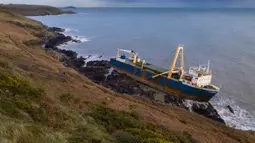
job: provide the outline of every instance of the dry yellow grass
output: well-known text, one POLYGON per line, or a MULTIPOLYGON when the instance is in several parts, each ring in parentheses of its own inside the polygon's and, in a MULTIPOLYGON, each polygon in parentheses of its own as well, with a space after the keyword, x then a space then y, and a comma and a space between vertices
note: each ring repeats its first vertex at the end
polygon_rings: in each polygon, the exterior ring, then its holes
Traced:
MULTIPOLYGON (((0 66, 0 71, 6 71, 15 75, 17 75, 27 80, 36 87, 44 89, 50 101, 57 102, 58 95, 62 93, 70 93, 83 100, 95 103, 100 103, 104 102, 105 105, 113 109, 130 112, 135 111, 138 113, 142 120, 147 121, 151 121, 164 126, 171 130, 178 131, 186 131, 191 134, 193 138, 203 143, 236 143, 240 142, 245 143, 255 143, 255 133, 251 131, 243 131, 230 128, 206 118, 195 113, 191 113, 183 109, 171 106, 162 105, 137 97, 115 93, 114 92, 99 85, 94 84, 85 77, 80 75, 73 69, 65 67, 55 58, 54 53, 49 54, 39 47, 28 47, 23 44, 24 41, 28 41, 35 38, 29 29, 18 26, 14 24, 10 24, 8 20, 18 20, 38 27, 38 23, 19 16, 10 17, 6 15, 5 11, 0 11, 0 61, 8 64, 8 68, 0 66), (58 75, 61 71, 67 74, 63 77, 58 75)), ((17 130, 23 130, 23 124, 18 124, 17 130)), ((78 110, 78 107, 74 106, 73 108, 78 110)))

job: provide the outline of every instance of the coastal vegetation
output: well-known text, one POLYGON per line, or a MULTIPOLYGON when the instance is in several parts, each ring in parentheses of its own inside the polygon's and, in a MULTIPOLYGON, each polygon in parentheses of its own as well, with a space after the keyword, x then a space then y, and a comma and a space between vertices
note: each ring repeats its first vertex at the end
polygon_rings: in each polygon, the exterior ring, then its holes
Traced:
POLYGON ((122 111, 114 110, 101 104, 96 104, 76 98, 69 93, 64 93, 59 96, 59 103, 52 104, 47 98, 43 89, 35 88, 26 81, 21 79, 17 76, 13 76, 5 72, 0 72, 0 113, 5 116, 23 121, 22 126, 18 123, 13 123, 14 125, 21 126, 25 131, 14 129, 12 129, 18 133, 14 134, 8 124, 7 125, 3 124, 3 130, 4 134, 0 134, 5 140, 16 140, 19 142, 33 142, 38 139, 42 142, 50 141, 51 142, 69 140, 69 142, 147 142, 176 142, 191 143, 196 142, 188 132, 172 132, 163 127, 159 127, 154 123, 148 123, 140 121, 139 116, 136 112, 130 112, 132 113, 122 111), (75 110, 75 105, 79 105, 79 107, 86 107, 90 109, 89 111, 75 110), (50 139, 47 135, 50 130, 60 133, 52 134, 50 139), (60 132, 70 134, 67 138, 60 132), (74 107, 73 109, 69 107, 74 107))
POLYGON ((72 14, 75 13, 69 10, 67 10, 65 11, 54 7, 43 5, 33 5, 17 4, 9 4, 3 5, 4 4, 0 5, 0 8, 5 8, 10 10, 16 13, 18 13, 27 16, 38 16, 51 15, 68 14, 72 14))
MULTIPOLYGON (((94 83, 70 67, 65 67, 59 60, 64 54, 53 50, 46 50, 42 48, 42 42, 50 39, 57 34, 53 31, 49 30, 39 22, 29 19, 8 10, 0 8, 0 112, 0 142, 27 143, 59 143, 63 143, 68 142, 72 143, 89 142, 99 143, 110 142, 117 142, 171 143, 187 143, 208 142, 223 143, 227 142, 234 143, 253 143, 255 139, 255 133, 252 131, 242 131, 231 128, 202 116, 174 106, 164 105, 152 102, 143 98, 117 93, 100 85, 94 83)), ((74 52, 68 51, 62 51, 72 57, 77 56, 74 52)))

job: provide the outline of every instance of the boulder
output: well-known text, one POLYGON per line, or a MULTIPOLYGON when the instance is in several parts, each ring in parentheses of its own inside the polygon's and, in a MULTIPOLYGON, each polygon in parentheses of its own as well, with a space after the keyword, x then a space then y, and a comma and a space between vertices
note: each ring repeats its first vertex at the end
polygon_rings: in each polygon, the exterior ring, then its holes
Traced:
POLYGON ((48 27, 47 30, 49 31, 58 33, 66 31, 64 30, 66 29, 55 27, 48 27))
POLYGON ((192 111, 202 115, 211 119, 219 122, 225 124, 224 120, 222 119, 218 113, 209 102, 202 103, 198 102, 193 102, 193 106, 192 104, 191 109, 192 111))
POLYGON ((234 113, 234 112, 233 108, 229 105, 226 106, 233 115, 234 113))

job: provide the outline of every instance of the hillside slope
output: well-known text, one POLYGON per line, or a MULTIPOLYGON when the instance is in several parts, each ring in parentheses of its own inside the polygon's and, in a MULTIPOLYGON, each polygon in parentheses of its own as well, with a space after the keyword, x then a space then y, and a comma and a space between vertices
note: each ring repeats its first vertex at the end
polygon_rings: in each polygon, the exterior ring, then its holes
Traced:
POLYGON ((1 8, 0 13, 0 120, 0 142, 29 142, 33 143, 46 142, 108 142, 168 142, 191 143, 195 142, 208 143, 253 143, 255 140, 255 133, 251 131, 242 131, 233 129, 194 113, 172 106, 157 104, 145 99, 133 96, 118 94, 92 82, 72 69, 65 67, 58 61, 59 53, 52 51, 45 51, 39 44, 31 46, 24 44, 30 41, 40 41, 40 38, 54 35, 54 33, 45 30, 42 24, 1 8))

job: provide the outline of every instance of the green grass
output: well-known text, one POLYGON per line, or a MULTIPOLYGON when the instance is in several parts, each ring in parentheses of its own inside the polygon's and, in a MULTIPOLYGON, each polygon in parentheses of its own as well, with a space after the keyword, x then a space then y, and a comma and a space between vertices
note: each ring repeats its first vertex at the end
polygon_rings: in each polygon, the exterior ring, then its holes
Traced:
POLYGON ((40 22, 33 20, 32 20, 21 15, 16 13, 12 12, 9 10, 5 8, 0 8, 0 20, 11 21, 19 22, 23 24, 27 24, 40 28, 42 28, 42 24, 40 22))
POLYGON ((116 138, 122 143, 125 139, 129 142, 133 142, 135 139, 135 142, 154 143, 173 143, 171 142, 178 143, 195 143, 198 141, 195 141, 189 133, 185 132, 176 132, 170 131, 165 128, 158 126, 153 123, 150 123, 144 122, 140 120, 138 115, 134 112, 131 113, 114 110, 101 105, 93 105, 93 112, 89 114, 93 117, 97 124, 101 125, 111 134, 116 134, 116 138))
POLYGON ((21 110, 22 110, 28 113, 32 118, 36 120, 41 119, 42 115, 41 114, 41 108, 35 107, 31 105, 33 104, 31 103, 40 101, 43 95, 44 94, 42 89, 33 88, 29 83, 23 80, 18 77, 9 75, 9 74, 4 72, 0 72, 0 111, 1 113, 14 118, 23 118, 24 115, 22 114, 21 110), (36 116, 40 115, 40 117, 36 116))
POLYGON ((152 123, 143 122, 133 108, 132 112, 125 112, 107 108, 105 104, 95 104, 83 101, 69 93, 64 93, 58 96, 57 95, 59 102, 47 102, 46 93, 41 89, 35 88, 26 81, 16 76, 13 76, 4 72, 0 72, 0 117, 6 117, 3 124, 0 127, 0 142, 8 141, 13 142, 18 142, 23 143, 28 142, 63 142, 78 143, 82 142, 95 143, 123 143, 121 142, 130 143, 136 142, 149 143, 195 143, 191 135, 185 132, 174 132, 152 123), (74 104, 83 104, 89 107, 89 112, 86 112, 71 106, 74 104))

